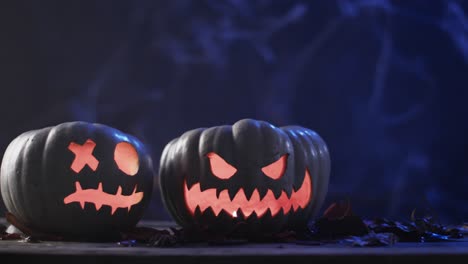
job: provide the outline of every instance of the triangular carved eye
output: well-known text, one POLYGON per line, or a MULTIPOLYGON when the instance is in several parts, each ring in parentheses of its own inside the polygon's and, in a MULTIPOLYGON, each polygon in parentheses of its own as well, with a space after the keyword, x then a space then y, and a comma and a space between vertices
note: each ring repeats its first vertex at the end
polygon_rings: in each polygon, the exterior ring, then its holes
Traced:
POLYGON ((217 154, 213 152, 211 152, 207 154, 208 159, 209 157, 211 172, 217 177, 221 179, 228 179, 232 177, 237 171, 237 169, 228 163, 221 157, 217 154))
POLYGON ((262 168, 262 172, 267 176, 271 178, 276 180, 281 178, 284 174, 286 169, 288 155, 286 154, 282 156, 278 159, 278 160, 262 168))

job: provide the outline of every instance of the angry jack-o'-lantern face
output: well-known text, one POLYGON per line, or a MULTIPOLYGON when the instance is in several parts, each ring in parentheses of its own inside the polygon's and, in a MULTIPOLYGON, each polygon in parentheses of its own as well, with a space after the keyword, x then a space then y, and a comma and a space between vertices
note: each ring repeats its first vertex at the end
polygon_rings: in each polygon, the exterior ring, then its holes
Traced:
POLYGON ((328 150, 323 140, 314 132, 305 128, 294 126, 278 128, 266 122, 248 119, 244 119, 231 126, 223 126, 197 129, 187 132, 167 145, 162 155, 159 173, 163 199, 168 210, 179 224, 186 227, 192 227, 215 232, 232 231, 234 227, 243 224, 245 230, 251 233, 268 233, 280 231, 289 228, 293 229, 303 227, 311 215, 315 214, 319 209, 327 191, 330 166, 328 150))
MULTIPOLYGON (((312 195, 312 182, 307 168, 304 174, 304 179, 298 190, 293 190, 289 195, 282 188, 279 195, 269 188, 263 188, 261 196, 259 188, 255 188, 249 196, 247 196, 243 187, 240 187, 236 193, 230 194, 229 189, 220 190, 216 188, 212 188, 202 191, 198 182, 189 189, 185 180, 184 185, 184 199, 191 214, 195 214, 197 207, 203 214, 209 207, 217 217, 223 211, 231 215, 235 218, 242 216, 245 220, 254 214, 260 219, 268 210, 273 218, 282 210, 282 214, 289 214, 291 211, 296 212, 299 208, 305 209, 310 202, 312 195)), ((236 174, 237 169, 228 163, 221 157, 211 151, 207 156, 209 158, 211 171, 213 175, 223 180, 228 180, 236 174)), ((281 156, 278 160, 268 165, 261 168, 265 176, 275 180, 280 179, 286 171, 288 153, 281 156)))
POLYGON ((133 227, 141 218, 150 200, 152 192, 153 172, 152 161, 143 144, 132 136, 105 125, 80 122, 72 122, 24 133, 11 142, 4 155, 1 171, 1 192, 7 208, 22 224, 35 230, 68 238, 99 239, 133 227))

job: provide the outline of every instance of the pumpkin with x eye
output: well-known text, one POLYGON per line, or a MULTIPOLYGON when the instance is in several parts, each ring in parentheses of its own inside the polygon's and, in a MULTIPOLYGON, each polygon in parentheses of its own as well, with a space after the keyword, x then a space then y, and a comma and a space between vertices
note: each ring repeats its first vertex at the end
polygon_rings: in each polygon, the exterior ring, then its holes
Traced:
POLYGON ((105 239, 135 226, 142 217, 152 195, 153 171, 152 161, 144 145, 136 138, 106 125, 81 122, 69 122, 55 126, 27 132, 20 135, 10 143, 3 157, 0 176, 2 197, 8 211, 23 225, 38 232, 59 236, 69 239, 81 239, 94 240, 105 239))
POLYGON ((181 226, 216 233, 234 232, 241 225, 243 233, 253 235, 269 234, 286 230, 303 228, 311 217, 318 212, 327 193, 330 169, 330 159, 328 149, 322 138, 312 130, 298 126, 276 127, 264 121, 245 119, 230 125, 195 129, 187 132, 167 144, 161 156, 159 175, 162 197, 166 208, 181 226))

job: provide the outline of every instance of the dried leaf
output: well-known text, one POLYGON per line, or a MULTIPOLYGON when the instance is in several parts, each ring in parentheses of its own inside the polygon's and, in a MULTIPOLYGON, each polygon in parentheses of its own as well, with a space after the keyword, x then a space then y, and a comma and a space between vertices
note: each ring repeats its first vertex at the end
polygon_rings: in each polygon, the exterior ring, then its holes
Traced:
POLYGON ((19 240, 23 238, 20 234, 10 234, 6 233, 1 235, 0 236, 0 240, 19 240))
POLYGON ((182 242, 182 237, 183 233, 179 230, 174 228, 170 228, 169 230, 162 230, 149 227, 137 227, 125 232, 121 233, 123 239, 117 243, 121 246, 129 247, 133 247, 139 243, 143 243, 148 246, 159 247, 171 247, 176 245, 182 242))
POLYGON ((411 241, 419 241, 421 236, 420 232, 412 226, 408 224, 395 221, 391 221, 383 218, 379 218, 372 221, 368 221, 368 227, 372 232, 379 233, 392 233, 398 236, 399 240, 404 242, 411 241))
POLYGON ((311 238, 305 240, 337 243, 344 242, 350 243, 355 246, 370 246, 389 245, 394 244, 396 240, 404 242, 425 242, 450 241, 464 237, 460 228, 448 228, 440 224, 435 221, 436 217, 429 215, 422 217, 416 217, 416 210, 413 210, 410 217, 411 221, 407 222, 392 221, 384 218, 379 218, 364 221, 353 213, 349 202, 333 203, 326 211, 323 217, 314 222, 312 227, 313 235, 311 238))
POLYGON ((134 240, 137 242, 148 243, 154 236, 162 234, 167 235, 171 233, 167 230, 161 230, 148 227, 136 227, 128 231, 124 232, 121 233, 122 241, 127 241, 134 240))
POLYGON ((370 247, 387 246, 391 246, 395 244, 398 240, 397 236, 392 233, 373 233, 373 232, 363 236, 353 236, 347 239, 345 239, 345 242, 350 243, 352 247, 353 246, 358 247, 370 247))
POLYGON ((459 228, 448 228, 434 221, 434 218, 430 216, 426 216, 422 218, 416 218, 414 209, 410 217, 413 221, 404 223, 405 222, 390 221, 386 219, 377 219, 367 222, 369 229, 376 233, 392 233, 398 236, 400 241, 405 242, 425 242, 444 241, 462 238, 463 235, 459 228))

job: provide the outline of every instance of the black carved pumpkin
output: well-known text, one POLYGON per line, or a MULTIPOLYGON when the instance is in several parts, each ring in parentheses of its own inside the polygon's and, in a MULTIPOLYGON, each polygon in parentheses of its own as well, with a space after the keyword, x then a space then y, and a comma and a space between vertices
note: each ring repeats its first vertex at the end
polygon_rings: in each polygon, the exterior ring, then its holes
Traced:
POLYGON ((151 158, 142 143, 134 137, 108 126, 83 122, 71 122, 27 132, 20 135, 10 143, 4 154, 1 167, 1 194, 7 209, 23 225, 38 232, 74 239, 100 239, 134 227, 141 218, 149 202, 152 193, 153 169, 151 158))
POLYGON ((295 126, 278 128, 266 122, 249 119, 243 119, 231 126, 226 125, 209 128, 201 128, 189 131, 168 143, 162 154, 159 172, 161 191, 164 204, 175 220, 181 226, 209 232, 236 232, 236 227, 243 226, 242 231, 251 234, 268 234, 290 229, 303 228, 311 217, 319 210, 327 192, 329 179, 330 165, 329 153, 326 144, 318 134, 306 128, 295 126))

